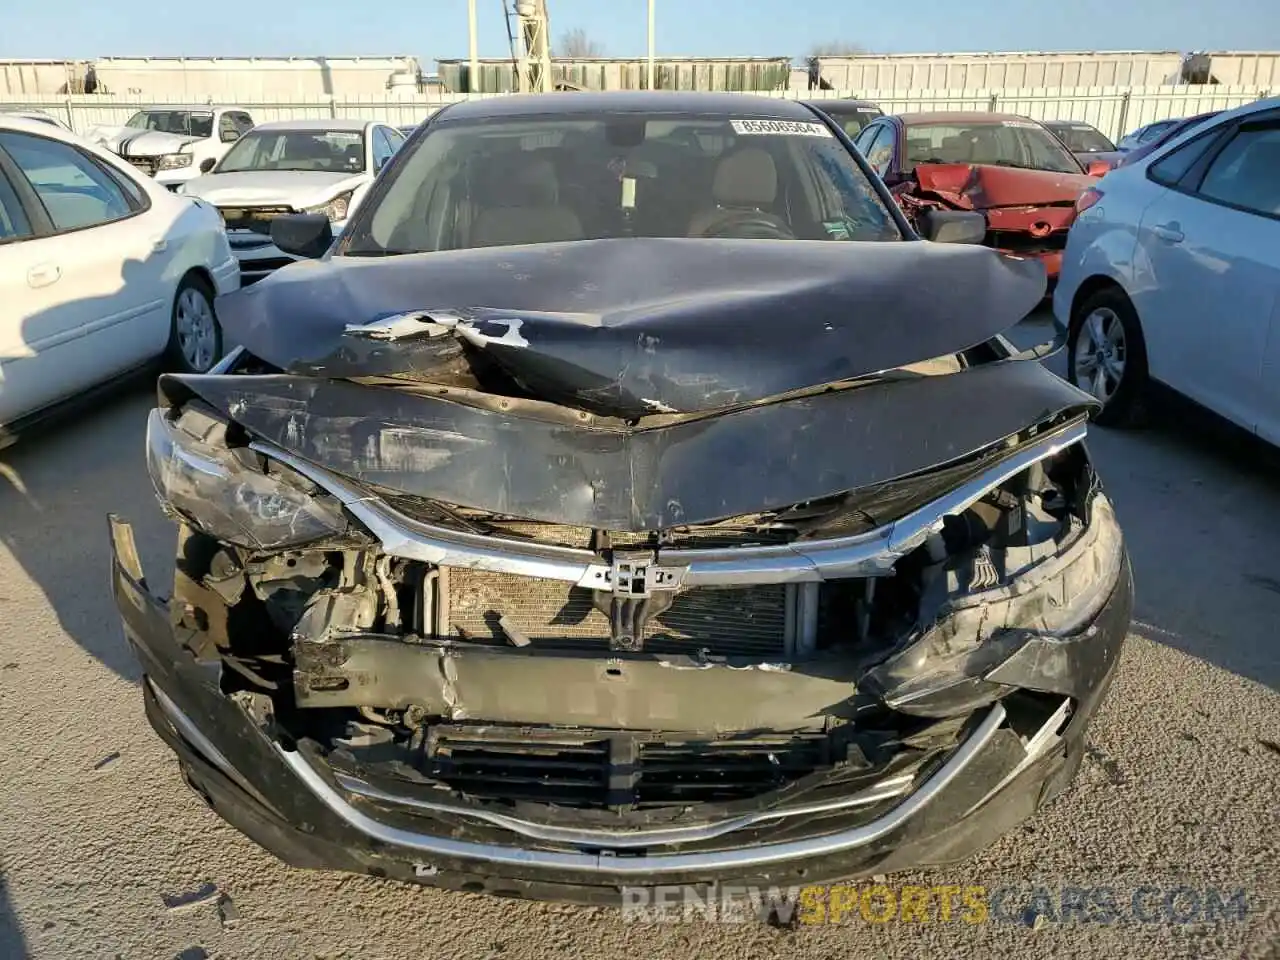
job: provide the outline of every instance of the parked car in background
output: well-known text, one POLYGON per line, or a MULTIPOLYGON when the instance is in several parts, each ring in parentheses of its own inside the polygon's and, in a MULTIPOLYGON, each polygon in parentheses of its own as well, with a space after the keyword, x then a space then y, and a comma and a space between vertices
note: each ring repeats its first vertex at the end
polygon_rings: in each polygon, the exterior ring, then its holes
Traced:
POLYGON ((261 124, 236 143, 224 158, 201 176, 182 185, 181 194, 203 198, 218 208, 225 222, 231 246, 240 263, 243 284, 250 284, 296 259, 280 251, 270 240, 271 219, 281 214, 299 212, 324 213, 338 234, 377 174, 404 141, 402 134, 392 126, 378 122, 333 119, 285 121, 261 124))
POLYGON ((1060 138, 1081 163, 1087 167, 1092 162, 1105 162, 1114 166, 1121 156, 1115 145, 1101 131, 1089 124, 1082 121, 1068 121, 1054 120, 1044 122, 1044 126, 1060 138))
POLYGON ((1274 98, 1224 113, 1188 130, 1153 153, 1117 168, 1079 200, 1079 215, 1070 235, 1054 305, 1056 314, 1069 328, 1068 377, 1090 391, 1103 405, 1098 422, 1117 424, 1141 422, 1152 382, 1168 386, 1274 444, 1280 441, 1280 101, 1274 98))
POLYGON ((214 297, 238 288, 238 271, 214 208, 173 195, 120 160, 57 126, 34 120, 0 117, 0 443, 61 404, 162 356, 171 369, 194 373, 207 371, 221 355, 222 341, 214 297))
POLYGON ((0 118, 18 118, 31 120, 57 127, 64 130, 70 130, 66 123, 54 116, 43 111, 9 111, 0 113, 0 118))
POLYGON ((1168 118, 1143 125, 1121 138, 1116 145, 1117 150, 1121 152, 1128 152, 1141 145, 1155 141, 1179 122, 1179 118, 1168 118))
POLYGON ((123 127, 95 126, 87 132, 86 137, 117 154, 169 189, 176 190, 179 185, 200 175, 202 166, 223 156, 237 140, 255 125, 249 112, 238 107, 201 105, 153 107, 136 112, 123 127))
MULTIPOLYGON (((271 224, 279 245, 317 258, 227 298, 223 313, 239 346, 209 377, 164 376, 147 426, 147 470, 180 530, 172 599, 151 594, 127 522, 111 522, 115 604, 144 674, 138 689, 154 729, 179 756, 184 777, 222 817, 289 862, 477 891, 617 904, 626 885, 815 883, 967 858, 1062 793, 1077 771, 1131 621, 1132 587, 1121 531, 1083 443, 1094 402, 1003 337, 1044 294, 1042 269, 975 244, 921 241, 862 158, 816 113, 796 101, 743 95, 637 91, 491 98, 448 105, 417 133, 375 184, 335 244, 326 217, 295 213, 271 224)), ((981 215, 950 210, 925 219, 954 241, 982 237, 981 215)))
POLYGON ((1160 149, 1167 143, 1178 137, 1183 133, 1219 115, 1222 111, 1210 111, 1177 121, 1171 126, 1166 128, 1162 134, 1128 151, 1121 154, 1115 166, 1120 166, 1137 161, 1160 149))
POLYGON ((883 117, 872 122, 858 136, 854 143, 893 191, 909 217, 915 219, 928 209, 974 210, 986 214, 987 245, 1040 260, 1051 280, 1056 276, 1075 211, 1075 201, 1109 166, 1099 162, 1090 174, 1058 138, 1035 120, 1007 114, 970 112, 926 112, 883 117))
POLYGON ((883 112, 878 105, 870 101, 854 99, 841 99, 833 98, 806 101, 807 105, 825 114, 851 138, 856 136, 868 123, 877 118, 883 116, 883 112))

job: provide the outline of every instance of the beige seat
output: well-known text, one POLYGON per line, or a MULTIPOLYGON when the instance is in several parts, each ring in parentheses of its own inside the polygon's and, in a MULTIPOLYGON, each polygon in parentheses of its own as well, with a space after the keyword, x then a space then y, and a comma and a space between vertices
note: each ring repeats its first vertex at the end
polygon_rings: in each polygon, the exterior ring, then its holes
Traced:
POLYGON ((775 202, 777 194, 777 169, 769 153, 759 147, 744 147, 723 158, 717 166, 712 183, 712 193, 716 207, 694 214, 688 229, 688 237, 702 237, 716 225, 744 213, 756 213, 776 221, 785 230, 789 230, 786 223, 766 209, 775 202))
POLYGON ((582 239, 584 235, 579 218, 568 208, 559 204, 558 185, 553 166, 545 159, 534 160, 519 156, 506 158, 492 166, 482 178, 478 199, 484 204, 476 215, 471 231, 470 246, 480 247, 540 243, 582 239))

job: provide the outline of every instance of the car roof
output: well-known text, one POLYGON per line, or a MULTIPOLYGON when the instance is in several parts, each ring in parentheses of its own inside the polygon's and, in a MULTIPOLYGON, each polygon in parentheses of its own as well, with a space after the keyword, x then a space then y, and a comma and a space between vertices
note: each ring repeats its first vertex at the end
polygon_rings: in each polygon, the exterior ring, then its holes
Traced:
POLYGON ((382 122, 376 121, 343 118, 337 119, 319 119, 306 118, 289 120, 264 122, 256 125, 254 129, 267 131, 300 130, 350 131, 359 132, 372 124, 382 122))
POLYGON ((1036 123, 1040 122, 1021 115, 980 111, 938 111, 898 114, 898 118, 907 126, 916 126, 954 124, 978 125, 983 124, 997 124, 1009 122, 1036 123))
POLYGON ((137 107, 135 112, 214 112, 220 110, 245 110, 245 108, 233 105, 203 103, 205 104, 155 104, 137 107))
POLYGON ((23 132, 37 133, 48 138, 57 139, 80 144, 81 140, 75 133, 69 130, 65 126, 53 124, 18 113, 8 113, 0 112, 0 128, 23 132))
POLYGON ((845 108, 860 111, 871 109, 882 111, 878 103, 868 100, 845 98, 828 98, 826 99, 812 99, 800 101, 808 106, 819 110, 826 111, 834 109, 845 108))
POLYGON ((814 120, 814 114, 808 107, 796 100, 736 93, 668 91, 619 91, 599 92, 576 91, 541 94, 520 94, 459 102, 446 107, 439 115, 441 121, 495 118, 513 118, 552 115, 566 116, 613 113, 661 113, 716 114, 779 120, 814 120))
POLYGON ((1046 120, 1040 122, 1045 126, 1050 128, 1061 127, 1066 128, 1098 130, 1098 128, 1091 124, 1085 121, 1075 120, 1046 120))

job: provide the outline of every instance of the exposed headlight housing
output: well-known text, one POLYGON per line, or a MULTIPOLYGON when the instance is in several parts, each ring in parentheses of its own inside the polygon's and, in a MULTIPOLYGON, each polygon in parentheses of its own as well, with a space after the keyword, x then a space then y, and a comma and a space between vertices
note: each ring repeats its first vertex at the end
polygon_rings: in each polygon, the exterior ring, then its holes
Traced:
POLYGON ((1111 502, 1097 489, 1089 496, 1087 526, 1074 519, 1075 530, 1062 539, 1023 549, 1020 563, 1010 550, 1000 558, 979 550, 947 574, 952 580, 942 588, 950 595, 933 620, 912 641, 867 673, 861 687, 898 712, 927 717, 962 716, 1007 694, 1012 688, 985 678, 1035 638, 1068 638, 1086 628, 1108 602, 1122 575, 1125 557, 1122 535, 1111 502), (1019 567, 998 586, 999 568, 1019 567))
POLYGON ((349 523, 340 503, 290 468, 256 454, 245 447, 231 448, 226 443, 226 422, 191 403, 173 420, 168 411, 153 408, 147 422, 147 467, 161 503, 200 530, 221 541, 254 550, 271 551, 342 537, 348 533, 349 523))
POLYGON ((188 153, 173 153, 163 155, 159 158, 158 169, 163 170, 179 169, 188 167, 191 165, 193 157, 188 153))
POLYGON ((305 208, 304 212, 314 214, 325 214, 331 222, 338 222, 345 221, 349 214, 349 209, 354 190, 350 190, 340 194, 326 203, 316 206, 305 208))

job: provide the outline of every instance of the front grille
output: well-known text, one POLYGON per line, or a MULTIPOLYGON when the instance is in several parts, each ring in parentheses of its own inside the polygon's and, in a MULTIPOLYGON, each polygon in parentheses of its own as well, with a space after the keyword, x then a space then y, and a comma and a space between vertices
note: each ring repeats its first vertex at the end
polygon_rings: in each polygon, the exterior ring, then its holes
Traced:
MULTIPOLYGON (((532 641, 543 647, 589 644, 607 651, 610 637, 608 618, 592 605, 593 591, 555 581, 452 567, 448 574, 447 630, 438 629, 438 633, 474 641, 507 642, 498 620, 503 617, 532 641)), ((677 593, 670 608, 648 620, 644 636, 645 651, 694 654, 704 650, 710 655, 733 657, 781 657, 786 653, 787 588, 781 583, 748 587, 723 588, 701 587, 677 593)))
POLYGON ((240 265, 241 285, 246 286, 265 278, 267 274, 295 262, 292 258, 285 257, 267 258, 242 261, 240 265))
POLYGON ((125 156, 124 159, 148 176, 154 176, 158 166, 159 161, 159 157, 125 156))
POLYGON ((998 249, 1018 253, 1026 253, 1030 254, 1065 250, 1069 230, 1063 229, 1040 238, 1032 237, 1029 233, 1018 231, 989 231, 987 238, 988 244, 998 249))
POLYGON ((248 206, 226 207, 218 206, 219 210, 227 229, 242 229, 265 235, 269 234, 271 220, 278 216, 293 213, 293 209, 287 206, 248 206))
POLYGON ((457 725, 440 725, 429 728, 425 751, 420 764, 423 773, 473 797, 546 803, 575 808, 630 809, 689 803, 726 802, 765 794, 832 764, 830 738, 824 733, 787 734, 699 741, 620 733, 548 731, 457 725))

